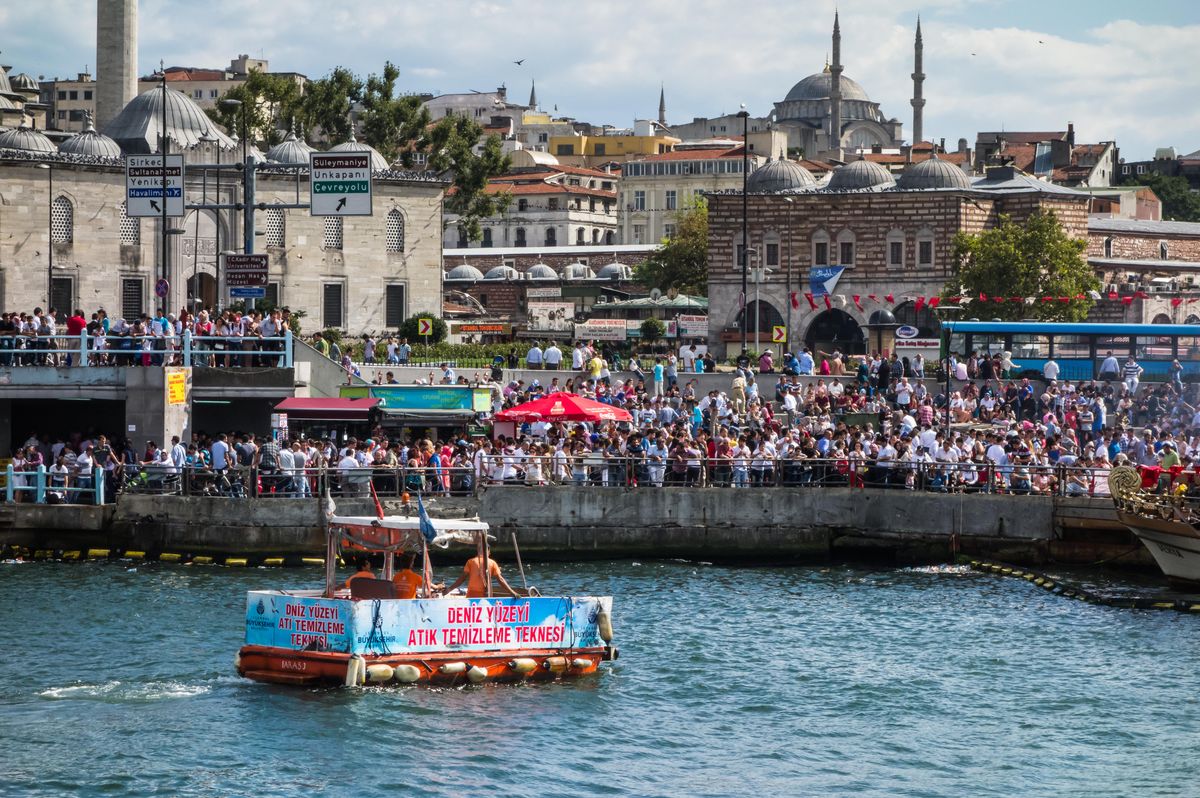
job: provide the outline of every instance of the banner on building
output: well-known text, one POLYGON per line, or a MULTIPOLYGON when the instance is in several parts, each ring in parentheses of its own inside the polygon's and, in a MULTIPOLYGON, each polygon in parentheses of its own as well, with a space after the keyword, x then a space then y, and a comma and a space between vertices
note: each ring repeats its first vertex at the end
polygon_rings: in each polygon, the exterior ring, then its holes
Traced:
POLYGON ((573 325, 576 339, 589 340, 622 341, 626 339, 626 321, 622 319, 591 319, 586 322, 573 325))
POLYGON ((451 333, 458 335, 493 335, 510 336, 512 331, 512 325, 507 323, 452 323, 450 326, 451 333))
POLYGON ((708 322, 708 317, 701 315, 680 315, 678 318, 678 334, 682 337, 686 337, 707 338, 709 333, 708 322))
POLYGON ((574 322, 575 306, 573 302, 567 301, 530 301, 528 305, 529 325, 528 329, 535 331, 562 332, 570 332, 574 322))
POLYGON ((810 269, 809 280, 811 294, 815 297, 832 295, 845 267, 841 266, 819 266, 810 269))
POLYGON ((526 295, 527 299, 534 299, 557 298, 562 297, 562 288, 559 286, 551 287, 529 287, 526 291, 526 295))

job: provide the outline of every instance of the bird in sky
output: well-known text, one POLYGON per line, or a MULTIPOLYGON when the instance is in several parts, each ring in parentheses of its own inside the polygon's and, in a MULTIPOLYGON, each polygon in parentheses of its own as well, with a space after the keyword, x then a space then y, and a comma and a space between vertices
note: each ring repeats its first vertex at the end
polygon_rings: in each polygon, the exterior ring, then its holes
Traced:
POLYGON ((525 59, 522 59, 512 62, 518 66, 522 65, 525 59))
POLYGON ((1044 44, 1045 42, 1042 40, 1038 40, 1039 45, 1040 44, 1044 44))

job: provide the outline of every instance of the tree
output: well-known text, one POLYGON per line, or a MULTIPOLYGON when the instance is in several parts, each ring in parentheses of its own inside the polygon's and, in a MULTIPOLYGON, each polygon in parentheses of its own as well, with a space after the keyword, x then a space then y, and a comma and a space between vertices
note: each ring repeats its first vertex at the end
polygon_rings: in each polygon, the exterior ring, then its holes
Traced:
POLYGON ((267 148, 281 141, 287 130, 292 128, 302 111, 303 99, 299 85, 289 77, 255 71, 251 71, 246 80, 226 92, 214 108, 206 109, 206 114, 230 133, 240 137, 242 129, 242 116, 244 108, 250 141, 262 142, 267 148), (238 100, 243 106, 226 107, 222 102, 228 99, 238 100))
POLYGON ((635 280, 648 288, 658 288, 664 291, 673 287, 686 294, 705 294, 707 290, 708 217, 706 200, 698 195, 693 201, 674 213, 675 235, 663 241, 661 245, 633 270, 635 280))
POLYGON ((1022 225, 1003 214, 997 227, 972 235, 959 232, 954 238, 954 256, 958 265, 957 276, 948 283, 943 293, 947 296, 957 296, 964 292, 968 298, 963 304, 967 316, 1016 320, 1032 317, 1045 321, 1082 321, 1095 303, 1086 292, 1099 290, 1100 281, 1084 257, 1086 242, 1068 237, 1054 212, 1034 212, 1022 225), (1011 300, 1015 297, 1033 297, 1036 301, 1031 305, 1011 300), (1053 301, 1042 301, 1042 297, 1054 297, 1053 301), (1061 302, 1059 297, 1069 297, 1071 301, 1061 302))
POLYGON ((405 320, 401 325, 399 331, 400 337, 409 339, 413 343, 425 343, 427 339, 430 344, 439 343, 446 338, 448 331, 447 325, 437 314, 430 312, 418 313, 405 320), (420 319, 430 319, 432 324, 431 334, 427 336, 420 335, 420 319))
POLYGON ((310 82, 305 93, 301 113, 308 135, 313 135, 311 131, 319 130, 322 138, 328 143, 335 145, 349 140, 353 131, 351 116, 353 105, 362 99, 364 83, 349 70, 343 67, 336 67, 331 73, 323 78, 310 82))
POLYGON ((656 318, 651 317, 646 319, 641 323, 640 328, 641 337, 644 342, 650 344, 662 338, 666 332, 666 328, 662 321, 656 318))
POLYGON ((396 97, 395 85, 400 74, 399 69, 390 62, 386 62, 382 74, 371 74, 365 82, 362 94, 363 111, 361 115, 363 140, 382 154, 390 162, 403 158, 408 166, 412 166, 414 145, 421 139, 431 122, 430 114, 423 106, 420 98, 414 95, 396 97))
POLYGON ((1195 222, 1200 221, 1200 194, 1192 192, 1186 178, 1178 176, 1171 176, 1154 173, 1150 173, 1135 176, 1125 181, 1123 185, 1143 185, 1152 189, 1162 203, 1162 215, 1165 220, 1195 222))
POLYGON ((452 175, 453 185, 445 200, 445 212, 459 216, 457 223, 471 241, 482 237, 480 219, 500 214, 509 206, 511 196, 508 192, 488 192, 490 178, 506 173, 511 163, 510 158, 503 153, 499 136, 491 135, 484 140, 477 155, 475 149, 482 134, 482 127, 473 120, 459 114, 453 114, 438 121, 416 144, 416 149, 427 153, 429 168, 452 175))

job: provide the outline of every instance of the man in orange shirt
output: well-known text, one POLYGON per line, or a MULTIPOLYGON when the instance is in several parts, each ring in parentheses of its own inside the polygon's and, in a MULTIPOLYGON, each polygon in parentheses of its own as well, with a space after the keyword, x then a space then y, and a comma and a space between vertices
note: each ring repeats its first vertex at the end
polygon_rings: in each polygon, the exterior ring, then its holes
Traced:
POLYGON ((368 557, 359 557, 356 561, 356 566, 358 570, 351 576, 347 579, 345 584, 347 588, 351 588, 351 582, 356 579, 361 578, 375 579, 368 557))
POLYGON ((455 582, 449 586, 445 593, 450 593, 465 581, 467 582, 467 597, 471 598, 488 597, 487 582, 490 578, 494 577, 509 596, 520 597, 518 593, 510 586, 502 575, 499 565, 492 558, 487 558, 485 567, 484 558, 481 554, 467 561, 462 572, 455 582))
POLYGON ((402 556, 402 568, 395 573, 393 580, 396 590, 396 599, 416 599, 418 589, 422 584, 423 580, 422 576, 413 570, 415 554, 410 552, 402 556))

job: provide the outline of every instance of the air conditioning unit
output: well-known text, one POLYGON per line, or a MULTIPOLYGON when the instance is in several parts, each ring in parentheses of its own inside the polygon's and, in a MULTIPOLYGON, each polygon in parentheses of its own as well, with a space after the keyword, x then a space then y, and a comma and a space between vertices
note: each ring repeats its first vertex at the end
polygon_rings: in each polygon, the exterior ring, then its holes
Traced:
POLYGON ((608 295, 601 295, 596 298, 595 304, 607 304, 609 300, 608 295))

